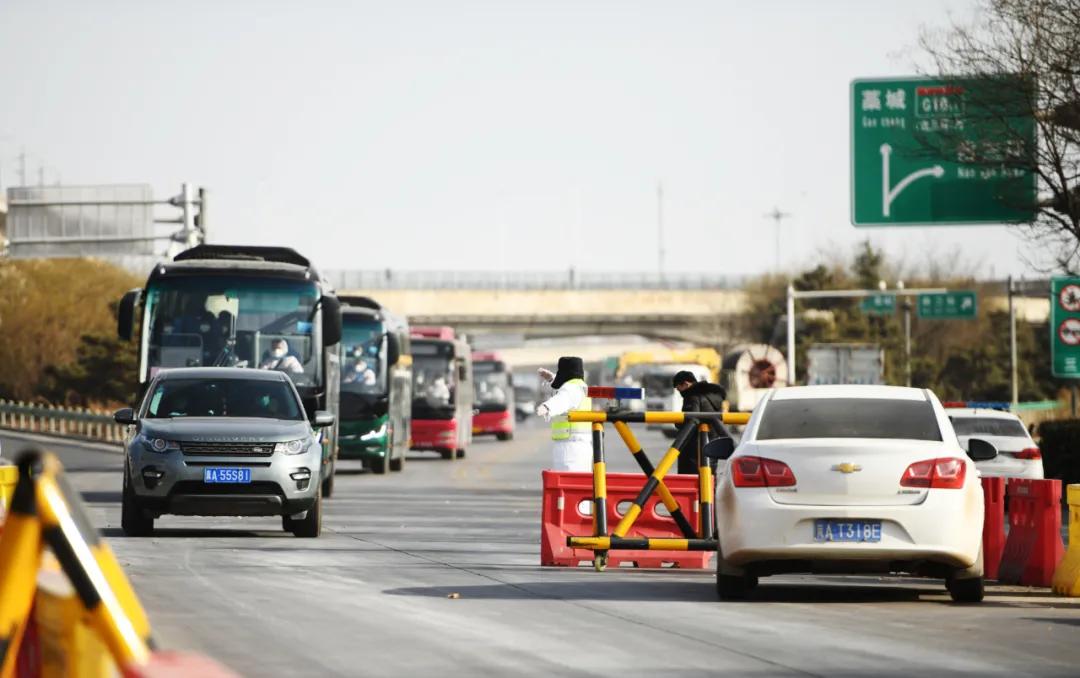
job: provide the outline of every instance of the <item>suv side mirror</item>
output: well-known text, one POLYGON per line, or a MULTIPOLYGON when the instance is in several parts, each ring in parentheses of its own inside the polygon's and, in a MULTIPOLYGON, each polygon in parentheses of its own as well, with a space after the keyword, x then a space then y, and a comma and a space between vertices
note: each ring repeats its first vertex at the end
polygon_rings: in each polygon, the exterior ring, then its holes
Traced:
POLYGON ((116 411, 113 416, 115 423, 123 425, 134 425, 137 421, 133 408, 123 408, 116 411))
POLYGON ((342 321, 340 301, 335 296, 329 295, 323 295, 320 299, 319 303, 322 311, 322 339, 325 346, 331 346, 339 343, 342 338, 342 321))
POLYGON ((733 439, 725 436, 717 438, 706 444, 702 450, 702 456, 708 459, 726 460, 731 457, 735 449, 735 444, 733 439))
POLYGON ((132 337, 133 333, 135 310, 136 305, 141 293, 141 289, 133 289, 124 294, 119 303, 117 311, 117 333, 119 338, 124 341, 130 341, 132 337))
POLYGON ((995 445, 985 440, 977 438, 969 438, 967 455, 974 461, 988 461, 998 457, 998 451, 995 445))
POLYGON ((313 424, 314 428, 325 428, 333 425, 335 421, 335 417, 333 413, 325 410, 319 410, 315 412, 313 424))
POLYGON ((387 333, 387 365, 390 366, 396 365, 400 357, 400 345, 397 336, 393 333, 387 333))

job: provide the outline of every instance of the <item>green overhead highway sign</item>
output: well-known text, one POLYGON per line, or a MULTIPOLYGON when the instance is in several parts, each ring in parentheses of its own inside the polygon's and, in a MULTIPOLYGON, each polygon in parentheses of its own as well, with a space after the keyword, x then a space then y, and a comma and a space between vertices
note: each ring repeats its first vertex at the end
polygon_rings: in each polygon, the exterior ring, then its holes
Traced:
POLYGON ((1051 286, 1051 319, 1050 323, 1051 335, 1052 371, 1054 377, 1063 378, 1080 378, 1080 278, 1053 278, 1051 286))
POLYGON ((891 315, 895 313, 896 309, 896 299, 895 295, 889 294, 878 294, 863 298, 860 305, 860 309, 865 313, 880 315, 891 315))
POLYGON ((919 294, 917 298, 917 317, 924 319, 975 319, 977 312, 977 297, 975 291, 959 291, 955 292, 933 293, 919 294))
POLYGON ((1034 174, 1022 168, 1035 147, 1035 125, 1031 115, 1023 115, 1024 85, 1020 79, 943 82, 917 78, 883 80, 854 80, 851 87, 852 159, 851 169, 852 221, 855 226, 922 225, 1030 222, 1036 201, 1034 174))

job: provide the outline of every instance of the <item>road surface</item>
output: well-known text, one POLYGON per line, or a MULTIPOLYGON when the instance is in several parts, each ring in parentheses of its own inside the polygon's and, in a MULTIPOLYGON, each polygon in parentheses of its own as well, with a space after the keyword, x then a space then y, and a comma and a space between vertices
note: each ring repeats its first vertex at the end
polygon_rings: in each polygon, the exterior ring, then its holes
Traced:
MULTIPOLYGON (((477 440, 465 460, 452 462, 417 453, 410 457, 404 473, 385 476, 357 473, 339 476, 334 498, 325 504, 324 533, 319 540, 299 540, 281 531, 278 519, 165 517, 152 538, 125 538, 119 530, 122 456, 109 447, 50 440, 140 594, 160 646, 204 652, 249 676, 347 675, 534 676, 688 676, 728 672, 734 675, 1079 675, 1080 671, 1080 601, 1057 598, 1043 590, 994 586, 983 605, 952 605, 940 582, 870 577, 778 577, 765 579, 754 600, 717 603, 712 571, 539 568, 539 472, 548 457, 544 429, 532 423, 510 443, 477 440)), ((614 435, 608 435, 611 471, 633 471, 633 463, 614 435)), ((657 433, 639 433, 655 463, 666 443, 657 433)), ((0 439, 8 457, 29 440, 5 432, 0 439)))

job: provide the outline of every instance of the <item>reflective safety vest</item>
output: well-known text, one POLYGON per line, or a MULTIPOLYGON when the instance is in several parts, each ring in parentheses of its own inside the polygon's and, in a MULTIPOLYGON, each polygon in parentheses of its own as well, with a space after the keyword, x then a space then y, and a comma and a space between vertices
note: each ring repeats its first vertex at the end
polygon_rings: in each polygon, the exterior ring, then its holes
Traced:
MULTIPOLYGON (((587 436, 591 434, 592 426, 590 422, 569 422, 567 414, 552 416, 551 423, 552 441, 568 440, 572 433, 587 436)), ((592 410, 592 400, 587 394, 587 383, 581 379, 572 379, 564 383, 579 385, 586 389, 586 394, 576 407, 570 408, 574 410, 592 410)))

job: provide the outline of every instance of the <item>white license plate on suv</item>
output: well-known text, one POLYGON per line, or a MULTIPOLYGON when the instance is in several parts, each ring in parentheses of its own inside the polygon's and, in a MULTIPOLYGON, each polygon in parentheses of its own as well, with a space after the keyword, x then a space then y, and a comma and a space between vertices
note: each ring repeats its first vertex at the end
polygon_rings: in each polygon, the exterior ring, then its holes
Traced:
POLYGON ((208 467, 204 469, 204 483, 213 484, 247 484, 251 483, 251 468, 229 467, 208 467))

